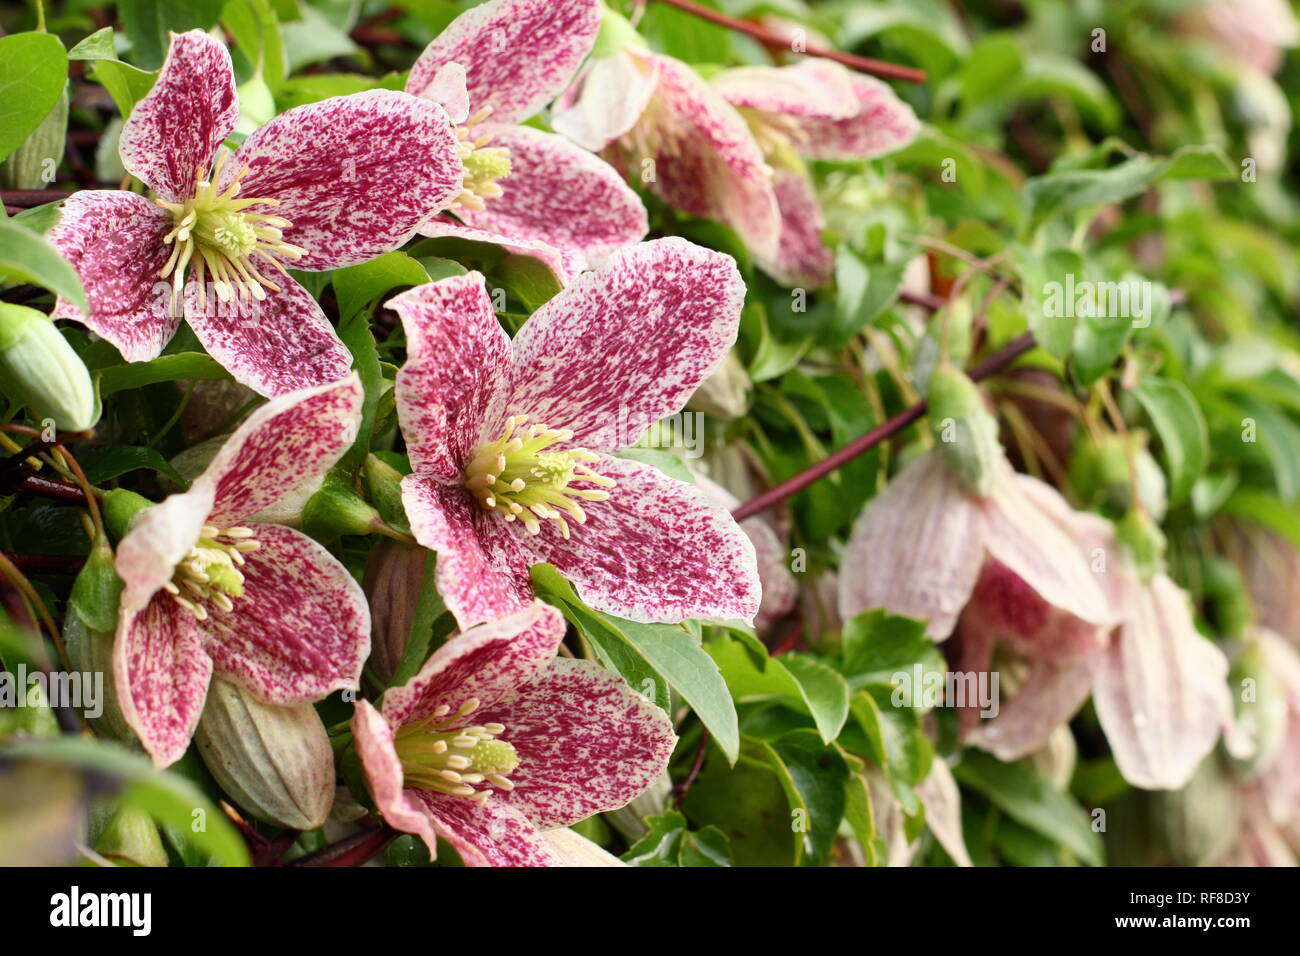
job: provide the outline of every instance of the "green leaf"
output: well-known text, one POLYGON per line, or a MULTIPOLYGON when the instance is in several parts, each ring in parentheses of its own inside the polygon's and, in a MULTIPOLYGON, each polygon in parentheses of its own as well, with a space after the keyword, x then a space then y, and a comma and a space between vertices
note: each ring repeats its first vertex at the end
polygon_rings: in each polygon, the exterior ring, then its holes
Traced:
POLYGON ((420 285, 431 280, 423 265, 403 252, 394 251, 357 265, 335 270, 331 279, 338 302, 340 320, 346 321, 380 297, 394 289, 420 285))
POLYGON ((157 72, 148 72, 118 60, 104 59, 96 61, 90 72, 90 78, 104 87, 113 99, 123 119, 129 118, 135 105, 149 93, 157 79, 157 72))
POLYGON ((645 821, 649 831, 619 858, 633 867, 728 867, 732 865, 730 842, 726 834, 716 827, 708 826, 694 834, 690 831, 685 817, 678 811, 669 811, 663 814, 648 816, 645 821))
POLYGON ((180 33, 193 29, 207 30, 216 24, 222 8, 222 0, 117 0, 117 12, 131 46, 131 57, 147 70, 159 69, 169 48, 169 31, 180 33))
POLYGON ((969 748, 953 772, 959 782, 981 794, 1019 823, 1066 847, 1081 860, 1092 865, 1102 865, 1103 847, 1099 835, 1092 830, 1084 810, 1072 798, 1053 787, 1025 763, 1002 763, 992 756, 969 748))
POLYGON ((67 78, 67 55, 62 44, 55 35, 44 33, 21 33, 0 38, 0 160, 9 155, 31 134, 56 105, 63 91, 67 78))
POLYGON ((504 257, 493 271, 494 277, 523 304, 530 313, 536 310, 560 292, 564 288, 551 269, 537 258, 515 254, 511 254, 504 257))
POLYGON ((274 92, 279 89, 286 76, 284 49, 278 21, 269 0, 227 0, 220 13, 221 23, 233 38, 238 49, 248 58, 256 74, 260 75, 269 90, 274 92))
POLYGON ((207 354, 196 352, 182 352, 160 356, 150 361, 106 368, 99 372, 99 389, 102 397, 124 389, 133 389, 160 382, 183 380, 212 380, 229 379, 229 373, 207 354))
POLYGON ((44 237, 15 220, 0 220, 0 279, 34 283, 60 295, 81 309, 89 310, 79 276, 74 269, 44 237))
POLYGON ((897 300, 906 263, 865 262, 846 244, 837 251, 835 262, 836 304, 836 326, 833 338, 834 343, 846 342, 877 318, 897 300))
POLYGON ((100 446, 81 453, 79 460, 90 483, 94 485, 104 484, 130 472, 140 469, 148 469, 163 475, 182 487, 187 487, 188 483, 178 471, 155 448, 130 446, 100 446))
POLYGON ((1200 407, 1191 393, 1181 382, 1163 378, 1148 378, 1130 391, 1147 413, 1160 440, 1170 481, 1169 500, 1172 506, 1186 499, 1195 481, 1205 470, 1209 455, 1208 428, 1200 407))
POLYGON ((1075 333, 1077 319, 1067 310, 1063 299, 1064 291, 1070 284, 1069 277, 1073 276, 1076 281, 1083 278, 1085 267, 1084 259, 1077 253, 1064 249, 1055 249, 1042 256, 1025 249, 1016 249, 1014 257, 1022 276, 1022 292, 1024 309, 1029 328, 1034 335, 1038 345, 1057 358, 1063 358, 1068 355, 1075 333))
POLYGON ((999 33, 986 35, 973 47, 961 74, 962 99, 965 105, 977 104, 989 98, 1001 98, 1023 68, 1023 60, 1016 37, 1008 34, 999 33))
POLYGON ((930 673, 946 673, 945 663, 934 643, 925 633, 925 622, 889 614, 881 607, 858 614, 845 624, 842 635, 842 669, 849 679, 849 685, 855 689, 870 683, 892 683, 894 675, 903 672, 911 679, 914 667, 921 665, 923 678, 930 673))
POLYGON ((796 833, 803 833, 800 842, 800 862, 822 865, 829 861, 846 805, 845 787, 849 774, 847 765, 836 749, 823 744, 811 730, 795 730, 772 743, 760 742, 784 788, 792 809, 803 811, 803 820, 795 816, 796 833))
POLYGON ((68 60, 92 61, 110 59, 116 59, 115 36, 114 29, 110 26, 100 29, 89 35, 75 45, 68 53, 68 60))

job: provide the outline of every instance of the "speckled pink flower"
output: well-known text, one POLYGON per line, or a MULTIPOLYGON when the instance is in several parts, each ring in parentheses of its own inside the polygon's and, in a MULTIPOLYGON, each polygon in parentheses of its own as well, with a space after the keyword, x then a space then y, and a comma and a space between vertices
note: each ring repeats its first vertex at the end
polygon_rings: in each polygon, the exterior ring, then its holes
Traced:
POLYGON ((567 826, 597 813, 624 807, 664 771, 676 740, 668 717, 617 676, 588 661, 555 658, 566 625, 555 608, 536 602, 510 616, 466 630, 444 644, 406 685, 387 691, 380 711, 364 700, 357 703, 352 722, 353 736, 375 804, 390 826, 420 836, 435 854, 437 836, 451 843, 468 866, 555 866, 566 860, 539 831, 567 826))
POLYGON ((318 700, 338 688, 355 688, 370 646, 369 613, 362 590, 350 574, 323 546, 294 529, 245 520, 326 472, 352 444, 359 424, 362 390, 355 373, 338 382, 278 397, 257 409, 231 437, 191 488, 139 513, 116 550, 116 569, 124 583, 114 653, 114 675, 124 716, 158 766, 168 766, 183 754, 200 717, 212 674, 236 681, 269 703, 286 704, 318 700))
POLYGON ((430 222, 422 232, 433 237, 452 235, 502 245, 512 251, 540 258, 566 285, 586 264, 600 265, 612 251, 641 239, 649 228, 644 205, 613 168, 564 138, 522 124, 565 88, 596 40, 603 7, 599 0, 491 0, 460 15, 429 45, 412 68, 405 87, 407 92, 440 103, 458 126, 467 173, 463 191, 451 210, 459 221, 444 216, 430 222))
POLYGON ((588 272, 535 312, 511 342, 497 321, 481 275, 473 273, 417 287, 388 301, 405 323, 408 358, 396 381, 396 405, 414 473, 403 480, 403 498, 413 532, 421 544, 436 551, 439 590, 463 627, 518 610, 532 599, 528 566, 548 561, 570 580, 585 601, 598 609, 640 621, 679 621, 689 617, 752 618, 759 606, 760 591, 753 546, 728 513, 696 488, 614 454, 634 444, 651 424, 680 409, 700 382, 721 362, 735 338, 745 289, 732 258, 671 237, 619 250, 601 270, 588 272))
POLYGON ((232 155, 221 145, 237 124, 238 106, 234 74, 226 48, 200 30, 172 36, 169 53, 153 90, 138 103, 123 127, 119 148, 124 167, 153 190, 153 200, 128 191, 82 191, 67 200, 49 238, 79 271, 91 309, 86 313, 61 298, 55 313, 81 322, 116 346, 129 362, 155 358, 176 331, 183 313, 206 350, 241 382, 266 396, 338 380, 350 370, 351 358, 313 297, 286 273, 286 267, 319 272, 361 262, 402 245, 426 218, 446 207, 461 191, 464 172, 453 128, 442 108, 401 92, 379 90, 325 100, 289 110, 249 136, 232 155))
POLYGON ((759 254, 758 264, 781 283, 817 287, 830 282, 834 258, 822 241, 823 217, 803 158, 832 160, 872 159, 901 148, 914 139, 921 125, 911 109, 881 80, 854 73, 831 61, 810 59, 788 67, 737 67, 715 75, 710 85, 745 118, 773 171, 773 182, 781 215, 780 240, 774 256, 759 254))

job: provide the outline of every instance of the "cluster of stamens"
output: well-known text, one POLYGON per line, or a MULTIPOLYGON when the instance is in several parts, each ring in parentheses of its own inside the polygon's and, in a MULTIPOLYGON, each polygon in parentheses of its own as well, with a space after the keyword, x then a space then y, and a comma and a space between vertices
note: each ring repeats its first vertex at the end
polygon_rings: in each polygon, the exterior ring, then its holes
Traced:
POLYGON ((306 250, 283 240, 283 231, 291 226, 290 221, 280 216, 247 210, 255 206, 276 207, 279 200, 259 198, 238 198, 241 180, 250 170, 245 165, 226 189, 218 192, 217 182, 229 152, 222 148, 208 181, 198 175, 194 197, 182 203, 155 201, 173 216, 173 228, 162 240, 174 248, 159 276, 173 279, 173 305, 182 292, 186 267, 193 267, 199 286, 202 307, 206 307, 206 281, 210 278, 218 298, 225 303, 235 298, 264 300, 267 291, 280 292, 280 287, 263 273, 268 266, 285 276, 289 275, 279 259, 298 260, 306 250))
POLYGON ((462 191, 451 207, 484 210, 486 200, 497 198, 504 194, 498 180, 510 176, 511 166, 509 150, 501 147, 490 147, 491 134, 484 134, 474 137, 473 128, 484 120, 493 110, 489 105, 476 112, 464 125, 456 127, 457 144, 464 169, 462 191))
POLYGON ((403 726, 394 736, 395 748, 401 763, 406 786, 472 799, 483 805, 490 798, 494 788, 507 792, 515 788, 507 776, 518 766, 519 758, 513 746, 497 737, 505 731, 504 725, 493 723, 451 729, 453 724, 461 722, 480 706, 478 698, 469 698, 454 714, 448 705, 441 705, 422 721, 403 726))
POLYGON ((807 134, 794 117, 741 107, 737 110, 745 120, 753 137, 769 166, 797 170, 803 167, 796 148, 807 144, 807 134))
POLYGON ((569 539, 570 530, 566 516, 580 525, 587 520, 579 501, 600 501, 608 499, 615 481, 596 472, 589 465, 600 457, 584 448, 566 448, 548 451, 554 445, 571 441, 575 434, 569 429, 553 429, 541 424, 527 425, 529 415, 516 415, 507 420, 502 437, 479 448, 466 468, 465 486, 483 508, 501 513, 508 522, 518 520, 532 536, 540 534, 542 520, 555 520, 563 538, 569 539), (596 487, 572 487, 575 481, 596 487))
POLYGON ((245 554, 258 550, 260 546, 251 528, 238 526, 222 529, 212 526, 205 526, 198 541, 176 567, 172 579, 162 586, 176 602, 191 612, 200 621, 208 619, 208 604, 226 613, 233 609, 232 599, 243 596, 245 579, 241 569, 246 563, 245 554))

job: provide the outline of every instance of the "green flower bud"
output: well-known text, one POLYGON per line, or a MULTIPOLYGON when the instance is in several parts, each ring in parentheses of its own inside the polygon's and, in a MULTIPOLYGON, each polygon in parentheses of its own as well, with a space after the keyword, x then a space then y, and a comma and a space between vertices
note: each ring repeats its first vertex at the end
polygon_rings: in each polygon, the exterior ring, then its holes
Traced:
POLYGON ((136 807, 122 806, 110 818, 93 846, 97 853, 115 862, 144 867, 166 867, 169 861, 157 825, 147 812, 136 807))
POLYGON ((1288 708, 1287 691, 1258 635, 1253 635, 1245 644, 1230 673, 1229 684, 1233 691, 1236 730, 1251 744, 1249 756, 1236 762, 1248 777, 1257 770, 1271 765, 1284 745, 1288 728, 1288 708))
POLYGON ((1166 539, 1158 525, 1144 512, 1138 509, 1132 509, 1115 526, 1118 539, 1130 550, 1140 579, 1145 582, 1164 570, 1164 556, 1166 548, 1166 539))
POLYGON ((57 429, 67 431, 82 431, 92 428, 98 419, 99 403, 87 369, 57 328, 44 314, 23 306, 0 302, 0 385, 8 396, 26 406, 36 420, 52 419, 57 429))
POLYGON ((375 506, 383 521, 390 527, 405 533, 410 533, 410 526, 402 503, 401 488, 403 473, 374 454, 369 454, 364 462, 362 475, 366 493, 375 506))
POLYGON ((103 519, 107 530, 113 540, 119 541, 128 533, 137 514, 155 504, 142 496, 125 489, 113 489, 106 493, 102 500, 103 519))
POLYGON ((608 57, 618 52, 626 46, 632 45, 645 47, 645 43, 629 20, 619 13, 605 6, 602 16, 601 26, 591 52, 592 59, 608 57))
POLYGON ((103 674, 102 710, 98 717, 86 717, 97 733, 128 745, 134 744, 136 737, 121 712, 114 674, 113 653, 116 613, 113 624, 107 629, 97 630, 89 626, 74 606, 65 614, 63 624, 63 639, 73 670, 89 674, 103 674))
POLYGON ((1240 805, 1234 794, 1230 783, 1218 765, 1218 761, 1212 756, 1203 762, 1187 785, 1179 791, 1154 791, 1150 794, 1149 820, 1175 865, 1190 866, 1212 865, 1230 849, 1238 833, 1240 805))
POLYGON ((357 535, 371 534, 384 524, 379 512, 355 491, 349 474, 335 470, 327 475, 321 487, 304 505, 301 515, 302 530, 310 536, 320 539, 330 539, 344 534, 357 535))
POLYGON ((939 449, 952 470, 969 491, 981 497, 987 497, 993 490, 1004 461, 996 420, 989 412, 979 389, 965 373, 945 361, 936 366, 930 378, 927 397, 929 421, 939 449))
POLYGON ((57 169, 64 152, 69 105, 66 89, 56 104, 37 127, 16 150, 0 164, 0 189, 45 189, 55 180, 57 169))

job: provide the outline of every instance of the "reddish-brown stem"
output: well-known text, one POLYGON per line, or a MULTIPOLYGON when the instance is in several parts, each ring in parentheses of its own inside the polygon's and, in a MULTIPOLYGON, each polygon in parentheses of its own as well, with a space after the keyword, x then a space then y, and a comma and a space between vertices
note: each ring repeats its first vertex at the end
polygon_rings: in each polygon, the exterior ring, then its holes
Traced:
POLYGON ((1 190, 0 199, 7 207, 17 207, 28 208, 67 198, 73 195, 74 191, 62 190, 1 190))
POLYGON ((290 862, 290 866, 309 866, 352 867, 362 865, 381 852, 400 834, 386 825, 378 828, 355 834, 290 862))
MULTIPOLYGON (((922 70, 837 51, 808 46, 802 52, 810 56, 828 59, 863 73, 909 82, 922 83, 926 82, 926 74, 922 70)), ((789 47, 789 40, 754 23, 737 19, 688 0, 656 0, 700 18, 751 37, 771 47, 789 47)))
MULTIPOLYGON (((902 412, 829 455, 821 461, 746 502, 732 512, 734 518, 739 521, 758 513, 775 504, 788 498, 894 435, 920 418, 926 412, 926 403, 922 401, 902 412)), ((1031 333, 1025 333, 992 353, 983 361, 969 371, 970 378, 977 381, 1009 366, 1014 360, 1034 347, 1035 343, 1031 333)))
POLYGON ((45 477, 24 467, 17 470, 18 477, 16 481, 8 482, 6 493, 26 493, 57 500, 80 504, 84 506, 89 503, 84 491, 77 485, 45 477))

